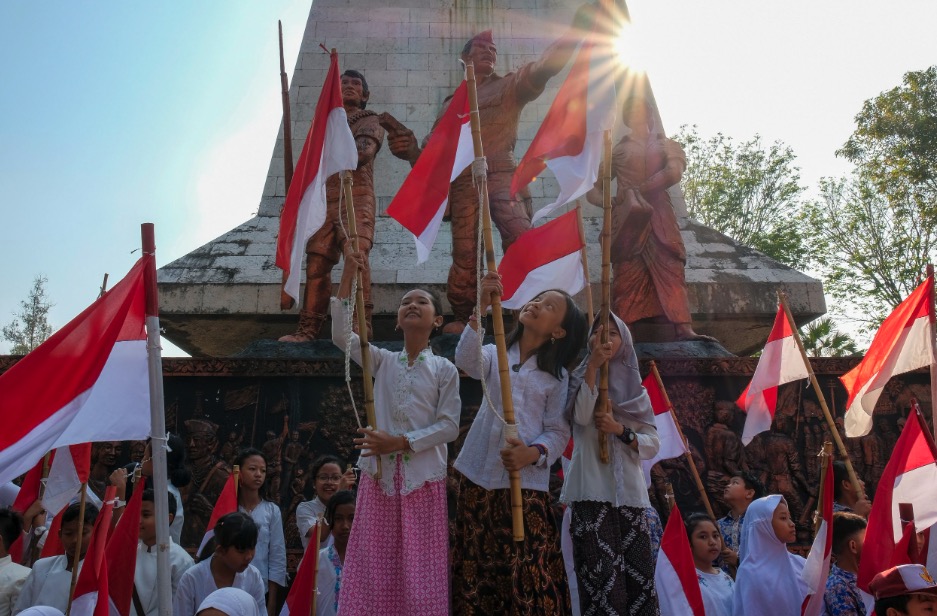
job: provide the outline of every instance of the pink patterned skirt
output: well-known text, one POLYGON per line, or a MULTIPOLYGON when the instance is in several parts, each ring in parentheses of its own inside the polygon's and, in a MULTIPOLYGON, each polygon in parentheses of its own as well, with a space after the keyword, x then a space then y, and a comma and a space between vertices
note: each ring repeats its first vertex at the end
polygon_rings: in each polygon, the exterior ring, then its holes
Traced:
POLYGON ((388 496, 367 473, 361 473, 355 516, 344 563, 343 576, 339 599, 339 616, 446 616, 449 612, 448 519, 445 480, 429 482, 407 495, 399 494, 403 483, 400 456, 397 455, 394 481, 396 494, 388 496))

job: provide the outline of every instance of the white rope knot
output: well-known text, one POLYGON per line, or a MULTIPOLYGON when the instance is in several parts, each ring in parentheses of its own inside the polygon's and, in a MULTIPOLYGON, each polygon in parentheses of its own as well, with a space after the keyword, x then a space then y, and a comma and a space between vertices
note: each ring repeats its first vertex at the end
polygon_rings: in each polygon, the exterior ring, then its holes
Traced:
MULTIPOLYGON (((486 180, 488 170, 486 157, 478 157, 473 160, 471 167, 472 169, 473 184, 477 186, 483 178, 486 180)), ((481 195, 479 195, 479 199, 481 202, 481 195)))
POLYGON ((513 423, 509 423, 505 422, 503 434, 504 434, 505 440, 509 438, 519 439, 519 433, 517 424, 513 423))

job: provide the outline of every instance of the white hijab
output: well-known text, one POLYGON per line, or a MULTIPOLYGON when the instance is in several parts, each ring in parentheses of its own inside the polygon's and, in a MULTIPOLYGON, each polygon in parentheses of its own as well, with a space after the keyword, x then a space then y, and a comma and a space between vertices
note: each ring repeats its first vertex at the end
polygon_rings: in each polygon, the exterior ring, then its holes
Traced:
POLYGON ((230 616, 260 616, 256 602, 250 594, 243 590, 231 587, 224 587, 216 590, 206 597, 200 605, 197 611, 197 614, 206 609, 213 608, 217 609, 230 616))
POLYGON ((802 603, 809 591, 801 576, 805 561, 802 557, 791 554, 784 543, 777 537, 772 524, 774 512, 783 499, 780 495, 771 495, 752 502, 745 514, 740 550, 740 563, 736 579, 733 612, 734 616, 758 613, 769 613, 773 616, 800 616, 802 603))
POLYGON ((22 616, 64 616, 63 612, 62 612, 56 608, 48 606, 35 606, 27 608, 27 609, 18 613, 22 616))

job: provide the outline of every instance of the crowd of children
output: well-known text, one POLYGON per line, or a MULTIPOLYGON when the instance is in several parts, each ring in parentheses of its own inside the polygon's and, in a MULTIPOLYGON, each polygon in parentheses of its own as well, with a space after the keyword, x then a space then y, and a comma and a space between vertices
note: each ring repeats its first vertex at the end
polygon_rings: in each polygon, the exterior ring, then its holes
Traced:
MULTIPOLYGON (((516 432, 509 431, 503 408, 497 350, 484 342, 483 317, 494 295, 503 291, 497 274, 482 278, 479 312, 461 333, 454 364, 430 351, 429 338, 442 323, 442 306, 434 294, 417 288, 402 296, 396 319, 405 340, 401 352, 368 346, 377 425, 360 428, 358 438, 360 478, 338 458, 325 455, 313 464, 316 497, 296 508, 296 523, 304 547, 318 557, 316 612, 319 616, 526 614, 541 616, 572 614, 682 616, 685 612, 654 586, 661 526, 650 504, 640 461, 655 457, 660 445, 650 400, 643 387, 630 331, 614 314, 605 329, 597 320, 591 327, 569 294, 551 289, 540 293, 518 312, 516 327, 506 338, 516 432), (457 490, 452 526, 447 501, 448 445, 460 435, 459 371, 483 381, 484 397, 454 464, 457 490), (550 490, 551 469, 573 437, 560 500, 568 508, 567 561, 560 548, 561 532, 550 490), (519 472, 524 523, 524 541, 513 538, 510 472, 519 472), (607 407, 597 410, 600 368, 608 365, 607 407), (600 440, 607 444, 608 463, 599 462, 600 440), (585 358, 573 369, 585 345, 585 358)), ((808 592, 801 574, 806 561, 787 550, 797 534, 786 500, 780 495, 766 495, 757 479, 742 471, 730 479, 723 496, 730 512, 719 520, 698 512, 686 516, 685 527, 706 616, 771 615, 798 616, 808 592)), ((282 516, 277 505, 263 498, 268 462, 263 452, 248 447, 239 453, 238 510, 216 520, 213 540, 197 563, 174 540, 169 547, 174 616, 274 616, 288 581, 282 516)), ((924 569, 913 564, 882 572, 871 583, 871 599, 856 587, 870 501, 853 490, 843 467, 835 467, 837 505, 832 534, 833 565, 823 599, 829 616, 865 616, 873 605, 880 616, 933 613, 937 606, 937 586, 924 569)), ((83 559, 99 508, 85 504, 65 508, 56 533, 64 554, 39 559, 29 568, 14 562, 8 550, 24 533, 22 516, 0 508, 0 615, 58 614, 68 609, 74 558, 83 559)), ((157 615, 155 499, 166 498, 171 526, 178 529, 182 513, 178 491, 188 480, 181 460, 170 459, 173 483, 168 494, 143 493, 132 614, 157 615)), ((361 259, 349 254, 332 312, 333 342, 360 364, 364 358, 350 319, 352 283, 361 259)), ((147 448, 141 470, 146 477, 153 474, 147 448)), ((111 477, 122 488, 128 472, 111 477)))

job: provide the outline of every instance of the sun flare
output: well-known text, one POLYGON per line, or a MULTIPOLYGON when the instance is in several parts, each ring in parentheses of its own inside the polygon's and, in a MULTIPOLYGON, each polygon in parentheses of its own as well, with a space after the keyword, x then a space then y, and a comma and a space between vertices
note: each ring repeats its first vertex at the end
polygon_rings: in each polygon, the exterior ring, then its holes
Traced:
POLYGON ((651 58, 652 43, 641 29, 636 27, 632 24, 625 22, 621 27, 615 39, 615 45, 621 65, 633 71, 643 73, 647 72, 651 58))

